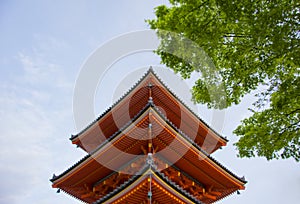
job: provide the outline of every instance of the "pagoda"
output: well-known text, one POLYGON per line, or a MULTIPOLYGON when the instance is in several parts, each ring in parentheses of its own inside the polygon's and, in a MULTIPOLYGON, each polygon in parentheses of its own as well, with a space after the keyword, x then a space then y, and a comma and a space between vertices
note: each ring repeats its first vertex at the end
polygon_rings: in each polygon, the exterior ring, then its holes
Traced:
POLYGON ((211 128, 192 111, 173 93, 167 87, 151 69, 122 97, 94 121, 79 133, 71 136, 70 141, 87 152, 86 156, 64 172, 57 176, 53 175, 51 180, 53 188, 57 188, 85 203, 101 203, 142 204, 150 203, 154 204, 177 203, 213 203, 235 192, 245 189, 246 179, 237 176, 230 171, 213 158, 211 154, 226 145, 228 141, 211 128))

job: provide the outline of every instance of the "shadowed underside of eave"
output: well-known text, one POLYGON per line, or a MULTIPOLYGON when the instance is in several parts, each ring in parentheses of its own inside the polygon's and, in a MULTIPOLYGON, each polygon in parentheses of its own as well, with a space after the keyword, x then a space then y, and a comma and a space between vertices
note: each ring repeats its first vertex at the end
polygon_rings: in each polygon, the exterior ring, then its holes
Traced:
POLYGON ((103 203, 119 203, 123 204, 130 203, 135 204, 146 203, 150 200, 149 193, 151 193, 151 199, 152 203, 178 203, 182 204, 189 203, 194 203, 201 204, 202 202, 198 200, 191 195, 183 189, 179 187, 173 183, 166 177, 161 173, 150 167, 151 166, 146 165, 144 169, 139 174, 134 176, 127 182, 120 186, 112 192, 95 202, 94 204, 103 203))

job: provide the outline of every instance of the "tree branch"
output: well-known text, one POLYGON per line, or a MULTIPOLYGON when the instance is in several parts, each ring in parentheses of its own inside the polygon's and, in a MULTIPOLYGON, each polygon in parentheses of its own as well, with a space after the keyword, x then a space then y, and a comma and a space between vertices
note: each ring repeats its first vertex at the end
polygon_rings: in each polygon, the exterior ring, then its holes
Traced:
MULTIPOLYGON (((279 134, 280 136, 284 134, 284 132, 289 131, 287 130, 294 126, 296 125, 299 126, 296 124, 300 124, 300 121, 298 121, 294 123, 285 128, 279 132, 279 134)), ((299 128, 300 127, 296 128, 299 129, 299 128)))
POLYGON ((294 110, 289 113, 285 114, 285 116, 288 116, 298 111, 300 111, 300 109, 296 109, 294 110))
POLYGON ((209 2, 207 1, 209 0, 203 2, 203 3, 189 11, 187 15, 188 16, 189 15, 196 10, 197 10, 207 3, 209 2))

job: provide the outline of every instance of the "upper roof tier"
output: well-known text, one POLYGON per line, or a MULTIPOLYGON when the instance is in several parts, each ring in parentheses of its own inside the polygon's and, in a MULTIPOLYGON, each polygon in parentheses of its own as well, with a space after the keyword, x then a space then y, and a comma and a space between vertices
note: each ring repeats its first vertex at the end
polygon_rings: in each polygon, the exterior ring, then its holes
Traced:
POLYGON ((129 122, 131 122, 134 116, 138 114, 147 104, 151 99, 155 106, 160 108, 162 112, 164 112, 169 121, 191 139, 204 150, 209 154, 226 145, 227 140, 211 128, 191 110, 173 93, 164 84, 158 77, 151 68, 150 68, 146 74, 140 79, 138 83, 131 88, 128 92, 106 111, 102 114, 94 121, 79 133, 77 135, 73 135, 70 139, 73 143, 85 150, 87 152, 92 152, 108 138, 129 122))

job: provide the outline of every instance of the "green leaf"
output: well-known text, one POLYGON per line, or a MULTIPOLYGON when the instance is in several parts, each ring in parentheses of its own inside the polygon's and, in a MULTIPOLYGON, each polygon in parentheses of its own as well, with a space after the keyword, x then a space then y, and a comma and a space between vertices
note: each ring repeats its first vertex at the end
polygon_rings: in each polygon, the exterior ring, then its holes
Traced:
POLYGON ((299 146, 300 110, 299 99, 300 87, 299 77, 300 67, 300 5, 298 1, 277 0, 271 1, 261 0, 257 1, 247 0, 243 1, 233 0, 216 0, 212 1, 204 0, 169 0, 171 6, 162 5, 155 9, 156 18, 147 21, 151 28, 156 30, 161 43, 156 53, 160 56, 163 63, 187 80, 193 72, 200 72, 199 77, 192 89, 193 99, 195 103, 207 104, 210 108, 225 108, 240 102, 242 97, 263 86, 264 90, 256 94, 257 100, 251 109, 254 113, 251 117, 244 119, 234 132, 240 138, 236 145, 240 157, 264 156, 268 159, 280 158, 285 159, 293 157, 296 161, 300 160, 299 146), (177 33, 177 35, 167 34, 163 30, 177 33), (192 43, 185 39, 189 39, 192 43))

